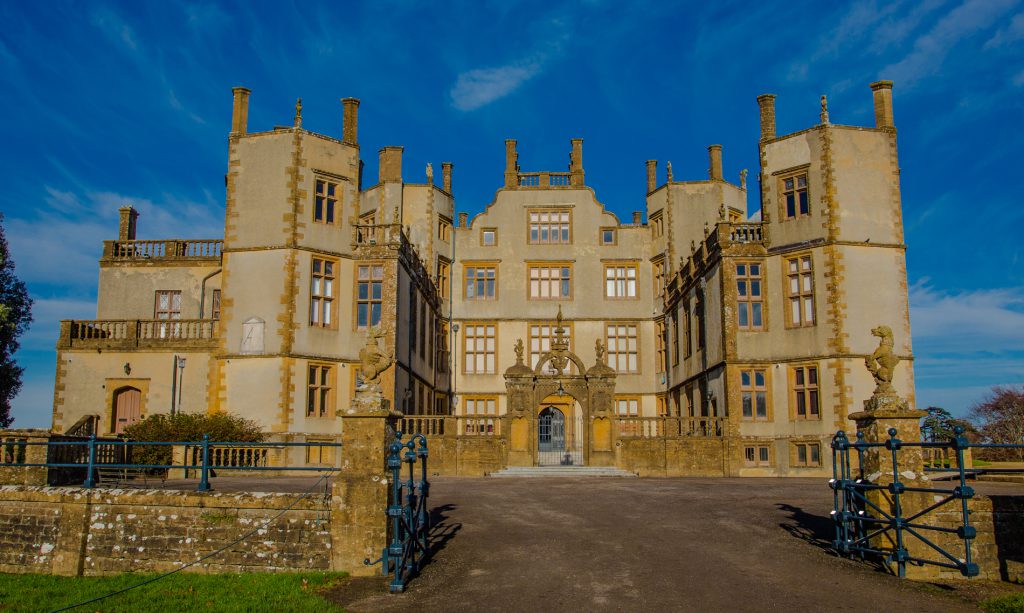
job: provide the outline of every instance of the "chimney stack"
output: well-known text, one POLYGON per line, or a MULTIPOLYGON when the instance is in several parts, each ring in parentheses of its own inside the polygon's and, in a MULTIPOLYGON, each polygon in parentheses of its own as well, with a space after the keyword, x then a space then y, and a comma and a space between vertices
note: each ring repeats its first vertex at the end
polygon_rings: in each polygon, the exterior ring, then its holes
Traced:
POLYGON ((633 211, 633 219, 632 223, 637 226, 642 225, 642 211, 633 211))
POLYGON ((514 188, 518 186, 518 173, 519 167, 517 161, 518 156, 516 149, 517 140, 511 139, 506 139, 505 143, 506 147, 505 184, 505 188, 514 188))
POLYGON ((233 95, 233 100, 232 123, 231 133, 237 135, 242 135, 246 134, 247 128, 248 106, 248 99, 251 91, 244 87, 236 87, 232 89, 233 95))
POLYGON ((893 82, 889 80, 882 80, 872 83, 870 86, 873 92, 874 107, 876 128, 894 128, 894 121, 892 101, 892 90, 893 82))
POLYGON ((468 223, 468 213, 464 212, 460 212, 458 215, 458 227, 466 228, 468 223))
POLYGON ((443 190, 449 194, 452 194, 452 174, 453 164, 450 162, 442 162, 443 190))
POLYGON ((709 178, 713 181, 723 181, 722 162, 722 146, 718 144, 708 146, 710 166, 709 167, 709 178))
POLYGON ((760 113, 761 141, 775 139, 776 135, 775 94, 764 94, 757 97, 760 113))
POLYGON ((358 108, 361 101, 356 98, 349 97, 341 99, 343 110, 343 143, 354 145, 358 143, 357 139, 358 117, 358 108))
POLYGON ((573 186, 584 186, 584 173, 582 161, 582 149, 583 139, 577 138, 571 140, 570 171, 570 184, 573 186))
POLYGON ((656 190, 656 178, 657 160, 646 160, 647 184, 647 192, 648 194, 656 190))
POLYGON ((136 239, 136 233, 138 213, 132 206, 127 205, 119 209, 120 216, 118 241, 131 241, 136 239))
POLYGON ((404 148, 400 146, 387 146, 379 150, 379 183, 392 182, 402 182, 402 157, 404 148))

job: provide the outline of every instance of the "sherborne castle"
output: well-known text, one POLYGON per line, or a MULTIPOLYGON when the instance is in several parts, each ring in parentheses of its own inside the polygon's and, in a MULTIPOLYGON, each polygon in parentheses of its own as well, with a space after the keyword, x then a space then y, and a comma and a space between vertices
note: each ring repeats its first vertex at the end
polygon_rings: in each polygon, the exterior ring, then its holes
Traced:
MULTIPOLYGON (((582 139, 571 140, 568 171, 523 171, 514 139, 505 141, 505 172, 492 202, 475 217, 456 212, 452 194, 453 164, 441 163, 439 181, 430 165, 414 179, 402 165, 403 147, 381 147, 377 181, 366 186, 357 132, 359 100, 343 98, 341 138, 305 131, 298 103, 291 125, 250 133, 247 119, 250 90, 235 87, 228 151, 224 237, 138 239, 139 216, 131 206, 122 207, 118 234, 102 244, 96 321, 61 321, 52 423, 54 432, 121 433, 126 426, 155 413, 225 411, 257 420, 275 441, 335 441, 342 431, 357 385, 360 349, 375 342, 391 364, 381 375, 384 397, 404 428, 431 436, 432 470, 449 474, 485 474, 511 466, 604 466, 650 475, 830 475, 829 439, 873 392, 875 382, 863 363, 877 345, 873 327, 902 359, 912 359, 892 82, 873 82, 874 127, 832 124, 823 97, 820 123, 790 134, 776 134, 774 95, 760 95, 760 168, 748 187, 746 171, 724 174, 722 147, 709 145, 709 170, 704 178, 647 160, 646 208, 623 220, 605 208, 586 180, 582 139), (748 202, 759 203, 758 212, 748 217, 748 202)), ((332 465, 340 460, 327 448, 308 447, 288 465, 332 465)), ((895 388, 913 403, 913 372, 911 363, 896 372, 895 388)))

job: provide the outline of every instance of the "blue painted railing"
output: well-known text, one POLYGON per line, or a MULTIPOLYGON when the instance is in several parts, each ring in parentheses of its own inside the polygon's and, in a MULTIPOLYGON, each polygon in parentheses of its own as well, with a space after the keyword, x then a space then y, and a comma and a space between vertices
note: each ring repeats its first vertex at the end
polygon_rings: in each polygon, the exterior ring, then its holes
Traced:
POLYGON ((862 557, 878 556, 890 567, 895 564, 898 577, 906 577, 906 564, 931 565, 957 570, 965 577, 977 576, 980 572, 979 565, 972 561, 971 541, 977 537, 977 529, 971 525, 968 501, 975 496, 974 489, 967 485, 967 478, 976 472, 965 468, 965 452, 969 449, 1024 449, 1024 445, 972 443, 965 437, 963 427, 956 427, 954 436, 949 441, 907 442, 898 439, 894 428, 888 430, 889 439, 881 442, 867 442, 862 432, 858 432, 856 441, 850 441, 844 431, 840 431, 832 438, 833 462, 833 477, 829 483, 834 493, 834 508, 832 515, 835 526, 834 548, 839 554, 862 557), (901 481, 900 452, 909 448, 951 450, 955 455, 956 467, 950 467, 948 472, 954 472, 952 487, 912 487, 901 481), (864 455, 870 449, 887 450, 891 457, 891 483, 884 485, 872 482, 864 474, 864 455), (959 518, 957 527, 929 525, 926 516, 948 505, 957 507, 959 518), (905 513, 903 496, 910 493, 923 493, 937 495, 938 501, 912 514, 905 513), (906 544, 915 540, 938 554, 940 559, 927 559, 911 555, 906 544), (938 533, 956 534, 963 547, 942 547, 934 541, 938 533), (880 490, 888 493, 891 503, 886 510, 869 500, 867 492, 880 490), (858 456, 856 468, 851 461, 851 452, 858 456))
POLYGON ((387 467, 390 473, 391 489, 389 503, 386 510, 389 521, 390 542, 383 550, 382 557, 376 561, 364 560, 365 565, 381 563, 383 575, 393 575, 389 585, 390 592, 402 592, 411 578, 420 570, 429 552, 430 516, 428 507, 429 487, 427 468, 428 449, 426 436, 417 433, 403 443, 401 432, 395 432, 393 440, 388 444, 387 467), (403 463, 408 467, 407 479, 401 476, 403 463), (419 479, 415 478, 419 464, 419 479))
POLYGON ((320 472, 337 470, 332 466, 263 466, 258 464, 240 465, 225 465, 211 462, 211 452, 217 448, 287 448, 291 447, 314 448, 330 448, 341 447, 341 443, 317 442, 234 442, 212 441, 205 434, 200 441, 146 441, 98 439, 95 434, 84 440, 32 441, 7 442, 7 445, 25 449, 30 446, 45 446, 50 450, 64 448, 79 448, 82 456, 84 461, 26 462, 27 455, 23 450, 11 456, 15 461, 2 463, 6 467, 41 467, 51 469, 80 469, 86 473, 81 486, 85 488, 96 488, 98 471, 106 469, 145 470, 143 471, 181 469, 198 472, 200 477, 196 491, 208 491, 212 489, 210 482, 211 471, 313 471, 320 472), (152 464, 129 462, 131 449, 141 447, 175 447, 199 447, 198 461, 189 462, 187 456, 182 463, 152 464), (97 455, 100 450, 104 453, 102 458, 97 455))

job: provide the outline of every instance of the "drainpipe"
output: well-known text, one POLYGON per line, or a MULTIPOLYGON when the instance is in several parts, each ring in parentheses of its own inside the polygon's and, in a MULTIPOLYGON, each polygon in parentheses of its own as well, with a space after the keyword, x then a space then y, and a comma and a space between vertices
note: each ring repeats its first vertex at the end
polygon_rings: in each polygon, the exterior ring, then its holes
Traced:
POLYGON ((170 413, 173 417, 176 411, 176 407, 178 370, 178 356, 176 355, 172 356, 173 362, 172 369, 171 402, 170 413))
POLYGON ((201 282, 201 292, 199 310, 199 318, 201 321, 204 317, 205 295, 206 283, 209 279, 223 271, 222 269, 218 269, 204 277, 201 282))

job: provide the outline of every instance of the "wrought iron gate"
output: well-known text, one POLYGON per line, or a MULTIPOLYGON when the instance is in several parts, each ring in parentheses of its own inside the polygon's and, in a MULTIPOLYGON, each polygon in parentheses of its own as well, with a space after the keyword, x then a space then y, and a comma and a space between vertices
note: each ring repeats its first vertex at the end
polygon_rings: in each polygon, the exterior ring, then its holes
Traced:
POLYGON ((562 410, 552 406, 548 406, 541 411, 538 417, 537 456, 537 462, 539 466, 564 466, 583 465, 583 439, 584 435, 582 414, 577 410, 577 414, 571 420, 567 420, 562 410))

